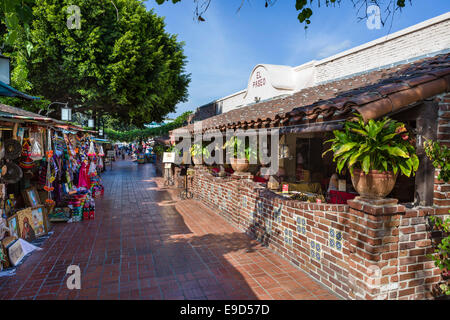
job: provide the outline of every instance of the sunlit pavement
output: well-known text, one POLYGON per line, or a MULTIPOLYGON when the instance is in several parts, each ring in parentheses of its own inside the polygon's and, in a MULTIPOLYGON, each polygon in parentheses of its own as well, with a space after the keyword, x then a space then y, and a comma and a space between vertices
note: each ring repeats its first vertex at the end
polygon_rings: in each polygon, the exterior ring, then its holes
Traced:
POLYGON ((177 201, 178 190, 163 188, 161 178, 156 178, 153 165, 136 163, 127 160, 115 162, 102 176, 105 193, 103 197, 96 199, 95 219, 76 223, 53 224, 54 234, 44 243, 42 251, 35 252, 18 268, 15 276, 0 278, 0 299, 315 299, 337 299, 333 294, 291 264, 229 224, 222 218, 199 202, 193 200, 177 201), (78 265, 81 270, 81 289, 68 290, 66 271, 69 265, 78 265))

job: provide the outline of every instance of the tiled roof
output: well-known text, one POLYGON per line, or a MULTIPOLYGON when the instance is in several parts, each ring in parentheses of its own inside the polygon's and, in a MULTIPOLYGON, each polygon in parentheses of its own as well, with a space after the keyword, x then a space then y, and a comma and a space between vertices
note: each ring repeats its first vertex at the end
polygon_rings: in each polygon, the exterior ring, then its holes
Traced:
MULTIPOLYGON (((255 128, 275 127, 341 119, 356 111, 360 113, 366 120, 374 119, 398 110, 411 104, 450 90, 450 54, 443 54, 386 69, 378 70, 304 89, 289 96, 261 102, 227 112, 202 121, 202 129, 255 128)), ((193 125, 191 124, 183 128, 193 131, 193 125)))
POLYGON ((37 121, 41 121, 55 126, 56 127, 68 130, 82 131, 84 132, 97 133, 93 130, 87 130, 75 125, 66 123, 67 122, 62 121, 35 113, 18 108, 3 104, 0 104, 0 117, 14 119, 18 119, 26 121, 29 120, 37 121))
POLYGON ((40 115, 39 114, 28 111, 18 108, 3 104, 0 104, 0 116, 7 116, 17 118, 21 118, 26 119, 26 118, 35 120, 50 121, 54 120, 54 119, 40 115))

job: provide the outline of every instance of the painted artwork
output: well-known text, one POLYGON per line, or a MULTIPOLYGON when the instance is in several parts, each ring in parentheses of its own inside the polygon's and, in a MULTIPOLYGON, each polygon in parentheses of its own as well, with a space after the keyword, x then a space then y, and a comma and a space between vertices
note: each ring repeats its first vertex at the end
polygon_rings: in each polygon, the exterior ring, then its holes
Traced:
POLYGON ((20 239, 17 239, 12 245, 8 247, 8 253, 10 261, 13 266, 15 266, 20 263, 20 262, 23 258, 25 255, 25 253, 22 247, 22 245, 20 241, 20 239))
POLYGON ((20 232, 19 237, 29 242, 35 240, 36 236, 35 232, 32 226, 33 222, 33 218, 31 209, 29 208, 22 210, 17 212, 19 230, 20 232))
POLYGON ((28 189, 28 194, 30 201, 31 206, 35 206, 39 205, 39 202, 37 196, 38 198, 36 191, 34 189, 30 189, 29 191, 28 189))
POLYGON ((14 215, 7 219, 8 224, 8 228, 10 229, 11 236, 19 237, 19 235, 18 220, 17 215, 14 215))
POLYGON ((36 238, 37 237, 41 236, 45 234, 46 234, 46 230, 44 220, 44 212, 42 207, 38 207, 40 208, 36 208, 32 209, 32 227, 34 230, 36 238))

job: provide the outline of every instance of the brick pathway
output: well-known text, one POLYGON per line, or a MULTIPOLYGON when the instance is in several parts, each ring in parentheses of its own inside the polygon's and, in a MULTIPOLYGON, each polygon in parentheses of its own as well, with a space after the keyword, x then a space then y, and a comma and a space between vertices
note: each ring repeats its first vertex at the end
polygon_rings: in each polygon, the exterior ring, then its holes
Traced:
POLYGON ((96 200, 97 207, 95 220, 69 224, 55 224, 53 228, 54 233, 45 243, 42 251, 34 252, 17 271, 16 276, 0 278, 0 299, 338 299, 305 274, 235 228, 202 204, 194 200, 176 201, 177 191, 163 188, 161 178, 155 178, 154 168, 151 164, 139 165, 126 160, 115 163, 112 171, 107 171, 102 177, 105 188, 105 197, 96 200), (66 269, 71 263, 81 267, 81 290, 68 290, 66 286, 66 269))

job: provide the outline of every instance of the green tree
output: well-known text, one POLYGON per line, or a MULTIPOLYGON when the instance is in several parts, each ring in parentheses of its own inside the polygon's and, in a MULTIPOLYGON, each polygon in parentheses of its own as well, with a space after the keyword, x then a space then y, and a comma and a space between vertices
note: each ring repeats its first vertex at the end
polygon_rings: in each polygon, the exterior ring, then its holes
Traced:
MULTIPOLYGON (((24 32, 29 33, 29 28, 32 21, 32 7, 36 0, 0 0, 0 18, 1 24, 0 30, 3 35, 6 31, 7 35, 4 40, 9 44, 13 44, 20 35, 20 34, 24 32)), ((30 44, 28 44, 28 45, 30 49, 30 44)))
MULTIPOLYGON (((39 0, 33 7, 33 22, 30 30, 33 47, 28 58, 22 61, 20 65, 26 75, 30 94, 40 95, 51 101, 69 102, 70 106, 77 106, 75 112, 93 113, 97 116, 108 114, 128 125, 142 126, 150 121, 161 121, 167 113, 175 111, 175 104, 187 100, 187 89, 190 79, 184 70, 186 62, 181 42, 178 42, 176 36, 165 32, 164 20, 152 11, 147 11, 141 0, 52 0, 39 0), (80 8, 80 29, 69 29, 67 22, 71 15, 67 9, 74 4, 80 8)), ((20 37, 14 48, 10 48, 12 53, 26 51, 26 44, 20 37)), ((49 115, 55 117, 59 116, 58 109, 49 115)))
MULTIPOLYGON (((396 11, 405 7, 406 0, 350 0, 358 13, 363 9, 364 9, 371 5, 375 5, 379 6, 382 13, 381 22, 384 25, 388 18, 393 16, 396 11)), ((343 1, 341 0, 295 0, 294 2, 295 9, 298 13, 298 19, 300 22, 305 24, 306 29, 311 22, 311 17, 313 14, 313 8, 316 3, 319 9, 323 4, 327 7, 338 5, 343 1)), ((194 13, 196 18, 200 21, 205 21, 204 15, 210 6, 213 0, 193 0, 195 4, 195 9, 194 13)), ((265 6, 266 8, 276 4, 277 0, 260 0, 259 2, 265 6)), ((168 1, 170 1, 175 4, 182 0, 154 0, 160 5, 168 1)), ((245 0, 239 0, 238 11, 242 8, 245 3, 245 0)), ((366 10, 364 10, 364 15, 360 19, 367 18, 366 10)), ((410 4, 413 0, 409 0, 410 4)))
MULTIPOLYGON (((130 142, 144 140, 150 137, 163 136, 167 134, 171 131, 175 129, 183 126, 187 124, 188 115, 192 114, 192 111, 187 111, 182 114, 172 121, 159 127, 140 129, 136 128, 124 131, 117 130, 116 126, 115 128, 110 127, 105 129, 105 132, 109 140, 116 141, 126 142, 130 142)), ((115 122, 108 122, 109 124, 113 124, 115 122)))

